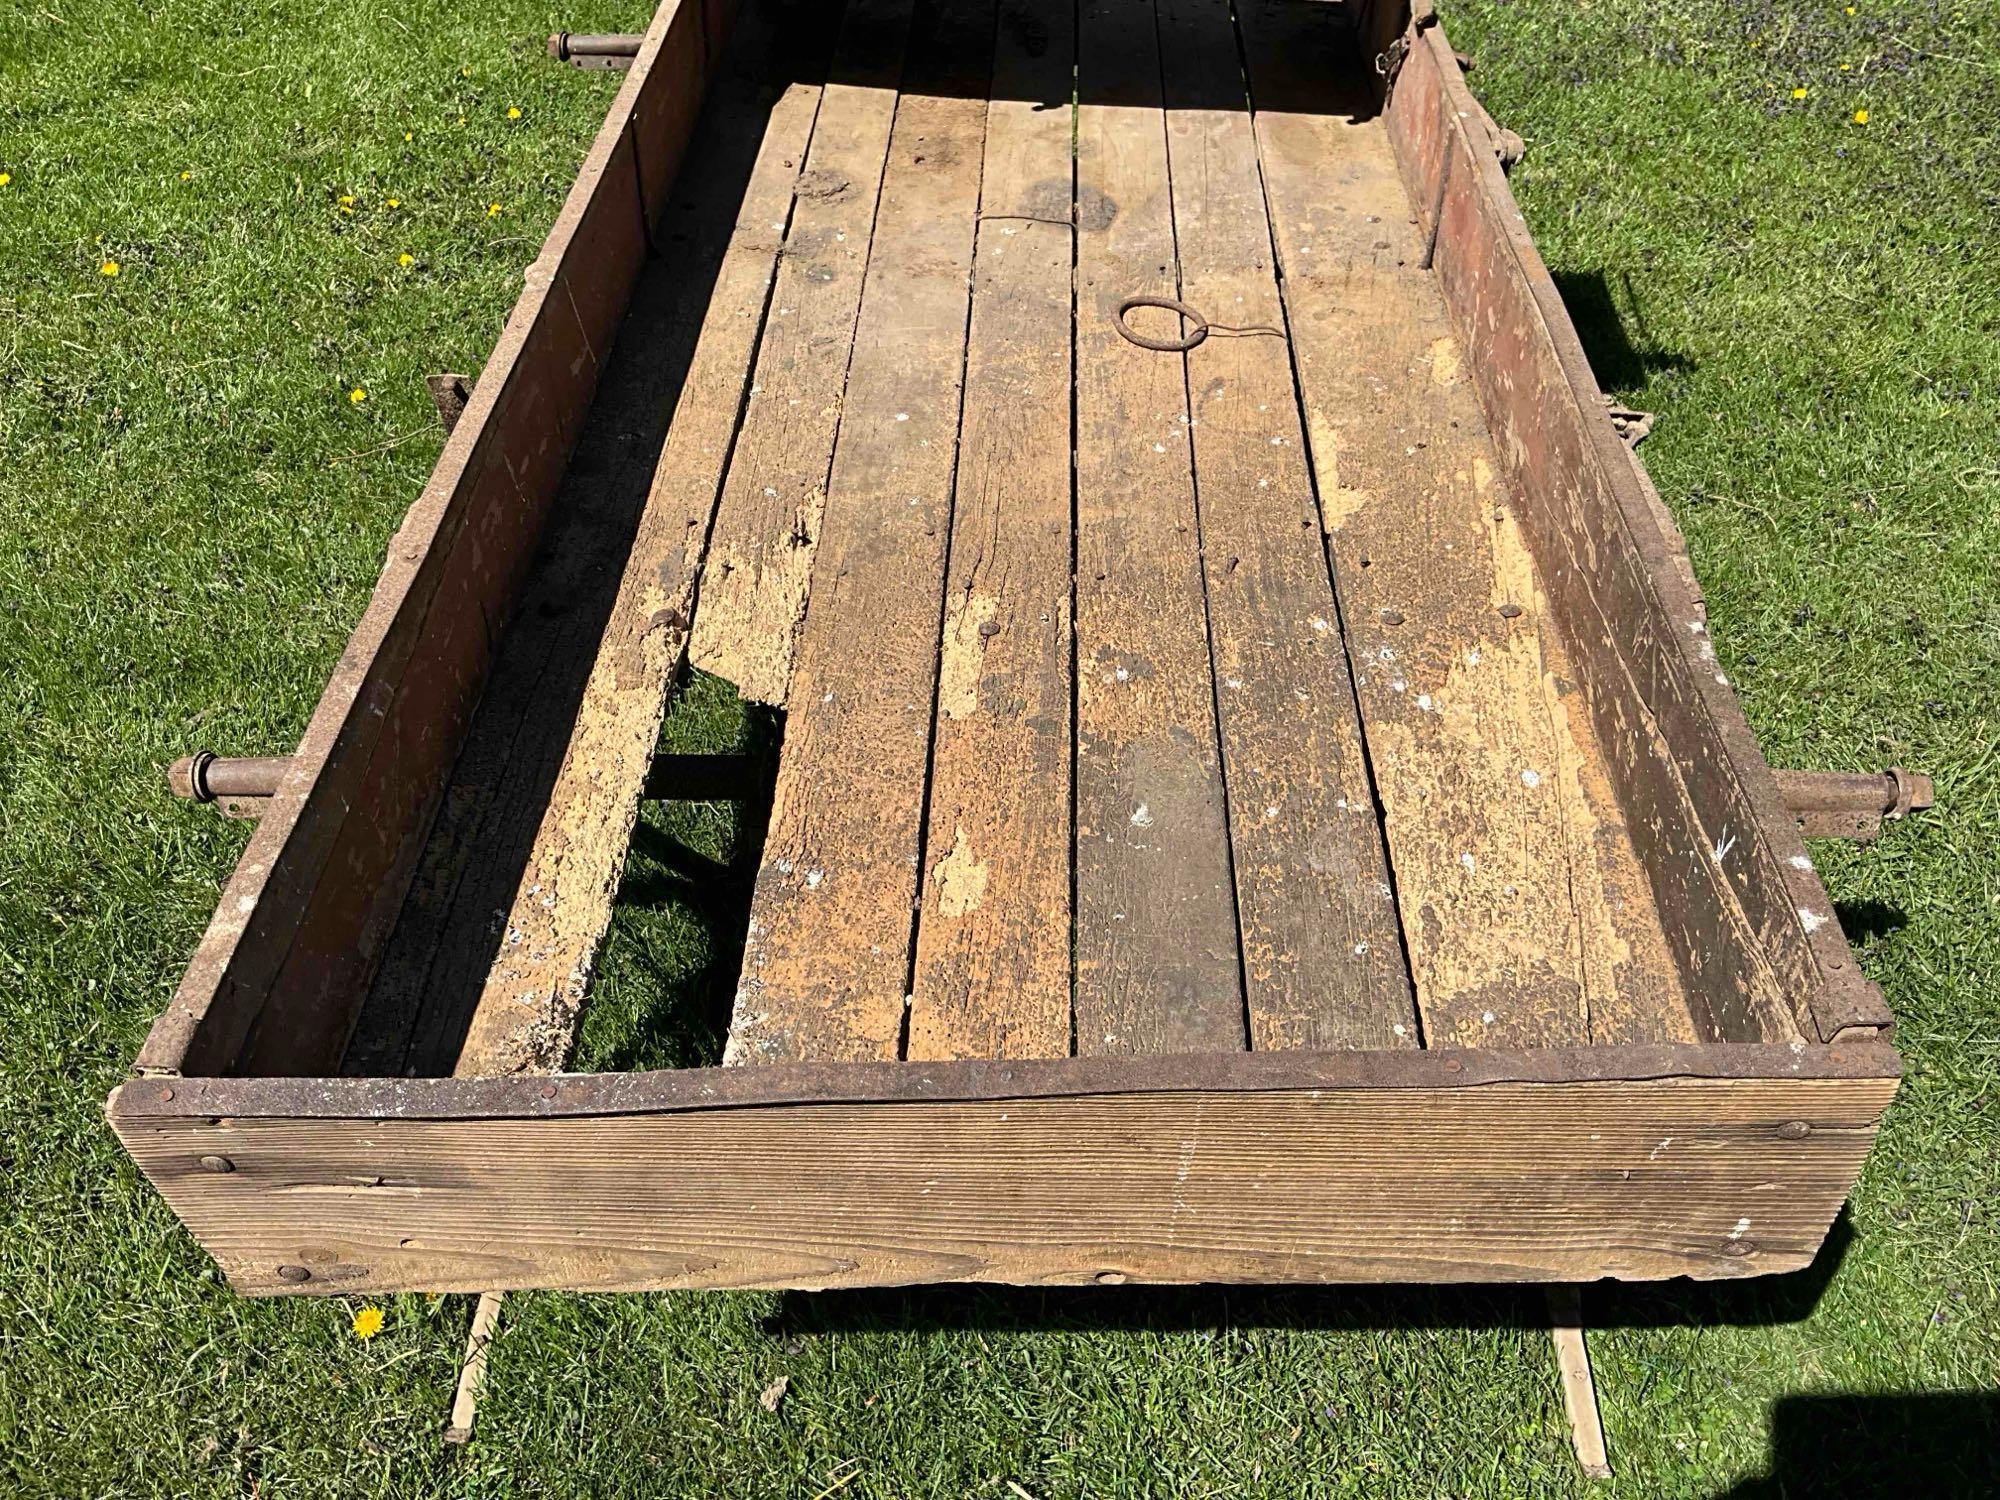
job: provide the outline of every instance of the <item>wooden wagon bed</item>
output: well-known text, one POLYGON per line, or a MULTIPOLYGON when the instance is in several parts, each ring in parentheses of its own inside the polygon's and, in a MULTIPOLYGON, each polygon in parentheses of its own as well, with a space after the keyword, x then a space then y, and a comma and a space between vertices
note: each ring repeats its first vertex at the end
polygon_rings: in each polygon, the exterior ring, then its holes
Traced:
POLYGON ((1896 1081, 1886 1011, 1855 965, 1715 659, 1672 524, 1616 434, 1499 171, 1499 143, 1426 11, 1274 0, 861 0, 800 12, 666 4, 281 790, 112 1119, 134 1153, 243 1290, 877 1284, 913 1280, 1490 1279, 1739 1275, 1803 1265, 1847 1192, 1896 1081), (563 1076, 649 779, 670 694, 688 660, 785 713, 725 1057, 688 1073, 563 1076))

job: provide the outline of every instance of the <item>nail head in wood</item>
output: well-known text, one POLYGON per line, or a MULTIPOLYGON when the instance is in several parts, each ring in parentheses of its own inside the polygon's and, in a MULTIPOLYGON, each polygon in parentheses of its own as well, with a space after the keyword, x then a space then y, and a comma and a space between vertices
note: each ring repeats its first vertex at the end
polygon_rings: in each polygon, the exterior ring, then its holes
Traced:
POLYGON ((207 1171, 225 1174, 235 1171, 235 1164, 229 1158, 219 1155, 210 1154, 199 1157, 199 1165, 207 1171))

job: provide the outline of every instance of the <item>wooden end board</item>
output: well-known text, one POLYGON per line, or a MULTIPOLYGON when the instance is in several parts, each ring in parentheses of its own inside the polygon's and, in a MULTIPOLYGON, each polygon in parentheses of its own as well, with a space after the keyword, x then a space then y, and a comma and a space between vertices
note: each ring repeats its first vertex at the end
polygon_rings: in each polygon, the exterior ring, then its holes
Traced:
POLYGON ((1501 1281, 1742 1277, 1808 1264, 1859 1170, 1895 1083, 1896 1059, 1884 1043, 1846 1047, 1643 1048, 1519 1053, 1236 1053, 1202 1057, 742 1068, 546 1080, 137 1080, 112 1097, 111 1120, 133 1156, 244 1294, 563 1288, 834 1287, 973 1280, 1019 1283, 1501 1281))
POLYGON ((1311 448, 1427 1044, 1444 1048, 1697 1040, 1665 936, 1649 926, 1644 878, 1602 784, 1601 751, 1568 701, 1576 689, 1560 672, 1556 627, 1444 306, 1421 260, 1422 242, 1385 131, 1367 104, 1348 33, 1335 12, 1262 0, 1239 9, 1261 157, 1311 448))
POLYGON ((726 1057, 731 1061, 893 1059, 901 1049, 918 883, 922 809, 937 673, 975 222, 978 206, 994 13, 992 0, 944 0, 912 37, 905 93, 896 112, 818 548, 810 607, 801 633, 785 736, 726 1057))
POLYGON ((1390 879, 1298 413, 1255 145, 1230 12, 1205 0, 1160 0, 1158 17, 1181 297, 1221 327, 1185 357, 1193 435, 1194 473, 1253 1048, 1417 1046, 1419 1038, 1390 879))
POLYGON ((778 705, 785 703, 797 633, 805 612, 862 293, 912 13, 912 0, 856 0, 845 17, 803 175, 799 178, 776 286, 757 352, 756 371, 717 515, 690 652, 694 664, 728 680, 748 699, 778 705))
POLYGON ((1440 27, 1416 29, 1383 114, 1413 204, 1438 204, 1436 274, 1510 481, 1527 498, 1523 523, 1565 625, 1597 736, 1613 753, 1609 767, 1675 956, 1708 1012, 1710 1035, 1739 1040, 1805 1031, 1823 1038, 1891 1024, 1878 991, 1859 973, 1731 690, 1716 669, 1704 618, 1677 571, 1629 455, 1612 430, 1574 328, 1526 230, 1440 27))
POLYGON ((670 180, 692 127, 704 84, 705 54, 698 4, 669 0, 661 6, 437 468, 391 544, 382 578, 224 895, 173 1002, 156 1023, 136 1061, 142 1071, 218 1072, 242 1065, 246 1039, 259 1029, 258 1065, 272 1071, 331 1072, 405 886, 489 663, 496 623, 508 615, 645 251, 644 182, 670 180))
POLYGON ((986 122, 928 808, 927 852, 905 1054, 914 1061, 945 1057, 1064 1057, 1071 1051, 1070 792, 1071 732, 1071 265, 1073 29, 1071 7, 1056 0, 1020 0, 998 31, 986 122))
POLYGON ((1082 0, 1078 23, 1075 346, 1076 620, 1075 1046, 1079 1054, 1239 1051, 1247 1042, 1235 904, 1194 495, 1183 361, 1134 347, 1116 332, 1112 320, 1127 295, 1176 296, 1174 230, 1155 28, 1148 0, 1082 0))

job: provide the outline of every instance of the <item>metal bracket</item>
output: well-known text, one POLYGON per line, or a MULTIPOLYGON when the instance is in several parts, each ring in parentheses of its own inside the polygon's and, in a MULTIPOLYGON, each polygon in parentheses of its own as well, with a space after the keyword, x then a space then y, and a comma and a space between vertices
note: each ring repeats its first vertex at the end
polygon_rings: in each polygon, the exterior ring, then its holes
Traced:
POLYGON ((1628 448, 1636 450, 1640 443, 1650 434, 1656 422, 1656 414, 1625 406, 1609 395, 1602 398, 1615 431, 1628 448))

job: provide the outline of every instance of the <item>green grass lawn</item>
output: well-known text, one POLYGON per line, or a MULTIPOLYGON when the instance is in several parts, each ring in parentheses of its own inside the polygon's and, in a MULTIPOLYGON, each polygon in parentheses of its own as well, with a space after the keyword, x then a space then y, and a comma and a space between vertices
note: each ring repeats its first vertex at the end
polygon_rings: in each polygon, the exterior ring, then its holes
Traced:
MULTIPOLYGON (((239 1301, 124 1159, 99 1111, 176 982, 245 833, 166 796, 160 768, 191 747, 281 752, 294 742, 440 443, 420 377, 483 359, 612 90, 541 58, 548 30, 640 26, 644 0, 577 10, 529 3, 21 0, 0 13, 0 952, 0 1492, 23 1495, 642 1494, 1037 1496, 1337 1494, 1508 1495, 1578 1493, 1537 1295, 1459 1292, 529 1296, 510 1299, 476 1443, 460 1452, 438 1442, 471 1301, 399 1296, 371 1341, 351 1334, 354 1301, 239 1301), (781 1373, 791 1385, 775 1415, 756 1398, 781 1373)), ((1865 965, 1894 1005, 1910 1073, 1834 1247, 1811 1276, 1711 1292, 1686 1287, 1588 1294, 1618 1495, 1985 1492, 2000 1362, 2000 994, 2000 378, 2000 10, 1986 1, 1456 0, 1445 17, 1494 113, 1530 142, 1514 183, 1608 388, 1661 416, 1645 458, 1687 532, 1726 668, 1775 763, 1931 770, 1941 806, 1872 848, 1818 854, 1865 965)), ((672 901, 620 920, 591 1060, 659 1064, 631 1018, 645 985, 695 983, 701 926, 672 901)), ((728 733, 729 707, 704 687, 689 735, 728 733)), ((722 851, 727 826, 682 829, 722 851)))

